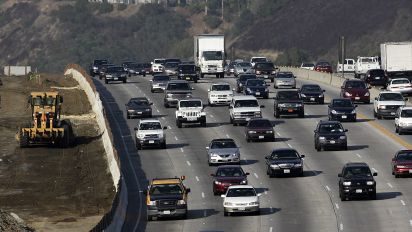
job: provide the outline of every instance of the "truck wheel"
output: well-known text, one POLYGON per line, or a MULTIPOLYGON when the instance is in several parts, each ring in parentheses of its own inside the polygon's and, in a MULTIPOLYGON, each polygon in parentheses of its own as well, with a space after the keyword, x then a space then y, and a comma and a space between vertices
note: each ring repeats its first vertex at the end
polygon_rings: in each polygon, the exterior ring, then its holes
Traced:
POLYGON ((27 133, 23 133, 21 129, 20 128, 19 135, 19 144, 20 148, 24 148, 29 147, 29 137, 27 133))
POLYGON ((108 84, 109 82, 106 78, 105 80, 105 84, 108 84))
POLYGON ((275 113, 275 118, 280 118, 279 112, 276 110, 275 113))
POLYGON ((201 78, 204 78, 204 74, 202 72, 201 74, 201 78))
POLYGON ((127 79, 125 79, 124 78, 123 83, 127 83, 127 79))
POLYGON ((202 121, 201 124, 202 127, 207 127, 207 125, 206 121, 202 121))
POLYGON ((166 141, 164 141, 161 145, 162 150, 163 149, 166 149, 167 145, 166 146, 166 141))
POLYGON ((182 128, 182 122, 178 120, 177 119, 176 124, 178 128, 182 128))

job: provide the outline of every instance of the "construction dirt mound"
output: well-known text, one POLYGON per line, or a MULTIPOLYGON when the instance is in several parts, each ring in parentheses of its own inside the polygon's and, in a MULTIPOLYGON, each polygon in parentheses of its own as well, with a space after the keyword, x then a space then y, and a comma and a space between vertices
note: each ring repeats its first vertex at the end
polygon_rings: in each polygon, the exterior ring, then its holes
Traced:
POLYGON ((23 220, 18 217, 18 216, 14 214, 10 214, 2 210, 0 210, 0 231, 4 231, 23 232, 30 232, 35 231, 34 229, 26 225, 23 220))
POLYGON ((115 192, 111 175, 108 169, 105 153, 95 118, 84 91, 80 89, 77 82, 73 78, 62 75, 41 74, 35 77, 1 77, 3 84, 0 88, 0 181, 0 207, 4 210, 15 213, 37 231, 89 231, 110 208, 115 192), (16 132, 21 125, 30 121, 31 110, 27 102, 30 91, 49 91, 56 90, 63 96, 62 118, 69 118, 73 126, 73 132, 76 137, 74 145, 64 149, 54 147, 38 146, 27 148, 20 148, 15 139, 16 132))

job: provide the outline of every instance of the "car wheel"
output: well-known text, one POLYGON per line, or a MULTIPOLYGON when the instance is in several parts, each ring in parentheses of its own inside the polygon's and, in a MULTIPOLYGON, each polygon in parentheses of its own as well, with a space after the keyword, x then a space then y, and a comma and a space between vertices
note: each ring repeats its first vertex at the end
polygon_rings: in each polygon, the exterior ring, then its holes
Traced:
POLYGON ((373 112, 374 118, 377 118, 377 115, 375 111, 373 112))
POLYGON ((299 177, 303 177, 304 175, 304 173, 303 168, 299 173, 299 177))
POLYGON ((142 150, 142 145, 138 142, 136 142, 136 149, 138 150, 142 150))
POLYGON ((161 146, 162 149, 166 149, 167 148, 166 141, 164 141, 161 146))
POLYGON ((403 132, 401 128, 398 128, 398 133, 399 135, 403 135, 403 132))
POLYGON ((127 112, 127 119, 130 119, 130 116, 127 112))
POLYGON ((224 211, 224 216, 230 216, 230 214, 228 212, 224 211))
POLYGON ((230 124, 233 124, 234 125, 232 117, 230 117, 230 124))
POLYGON ((255 215, 260 215, 260 209, 258 209, 255 213, 255 215))
POLYGON ((321 104, 323 105, 324 104, 324 100, 322 100, 318 103, 321 104))
POLYGON ((207 125, 206 121, 202 121, 204 122, 201 122, 201 127, 207 127, 207 125))
POLYGON ((376 113, 376 118, 378 119, 382 119, 382 116, 378 113, 376 113))
POLYGON ((376 192, 375 191, 371 193, 369 197, 371 200, 376 200, 377 196, 376 198, 376 192))
POLYGON ((194 83, 198 83, 198 80, 196 79, 195 78, 194 83))
POLYGON ((280 118, 279 111, 276 110, 274 115, 276 119, 277 118, 280 118))
POLYGON ((108 84, 109 83, 108 80, 105 80, 105 84, 108 84))
POLYGON ((153 220, 153 216, 147 215, 147 221, 152 221, 153 220))
POLYGON ((169 108, 170 107, 168 103, 165 102, 164 105, 165 108, 169 108))
POLYGON ((154 91, 155 90, 151 89, 151 93, 154 93, 154 91))
POLYGON ((178 120, 177 119, 176 124, 178 128, 182 128, 182 122, 178 120))
POLYGON ((395 178, 399 178, 401 176, 398 174, 394 174, 395 178))
POLYGON ((299 113, 299 118, 304 118, 304 112, 300 112, 302 113, 299 113))
POLYGON ((127 83, 127 79, 125 79, 124 78, 123 83, 127 83))
POLYGON ((251 140, 247 135, 246 138, 247 143, 250 143, 251 141, 251 140))
POLYGON ((315 148, 319 153, 321 150, 321 145, 317 144, 316 143, 315 148))

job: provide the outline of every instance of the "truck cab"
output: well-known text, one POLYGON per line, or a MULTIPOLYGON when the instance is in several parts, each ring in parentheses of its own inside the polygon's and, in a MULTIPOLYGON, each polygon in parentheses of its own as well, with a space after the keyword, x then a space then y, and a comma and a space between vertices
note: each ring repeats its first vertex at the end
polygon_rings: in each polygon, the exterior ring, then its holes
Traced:
POLYGON ((218 78, 224 78, 225 49, 225 44, 224 35, 217 35, 206 34, 202 35, 198 35, 194 37, 194 56, 196 65, 199 67, 200 71, 201 79, 207 74, 214 75, 218 78))
POLYGON ((355 78, 360 78, 360 77, 365 75, 368 70, 373 69, 380 69, 380 65, 379 62, 378 57, 357 57, 357 61, 355 67, 355 78))

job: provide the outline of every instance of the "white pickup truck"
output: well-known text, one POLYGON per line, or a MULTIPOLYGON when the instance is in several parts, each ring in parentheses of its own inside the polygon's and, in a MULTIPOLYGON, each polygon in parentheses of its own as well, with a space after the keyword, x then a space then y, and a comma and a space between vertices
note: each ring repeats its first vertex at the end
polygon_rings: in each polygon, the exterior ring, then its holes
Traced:
POLYGON ((374 117, 380 119, 384 117, 390 117, 394 118, 399 107, 405 106, 407 98, 404 98, 402 94, 398 92, 381 91, 379 94, 375 99, 374 102, 374 117))
POLYGON ((379 62, 378 57, 357 57, 357 61, 355 65, 355 78, 360 78, 360 77, 365 75, 368 70, 373 69, 380 69, 380 65, 379 62))
POLYGON ((206 127, 206 113, 204 110, 204 106, 201 99, 197 99, 193 98, 191 99, 179 100, 178 104, 177 105, 177 109, 175 113, 176 117, 176 124, 178 128, 182 128, 182 124, 185 123, 199 123, 202 127, 206 127))
POLYGON ((230 119, 230 123, 234 125, 243 124, 247 123, 250 119, 255 118, 261 118, 262 116, 261 108, 265 107, 264 106, 260 106, 256 97, 249 95, 245 95, 247 96, 234 96, 229 106, 230 119))

